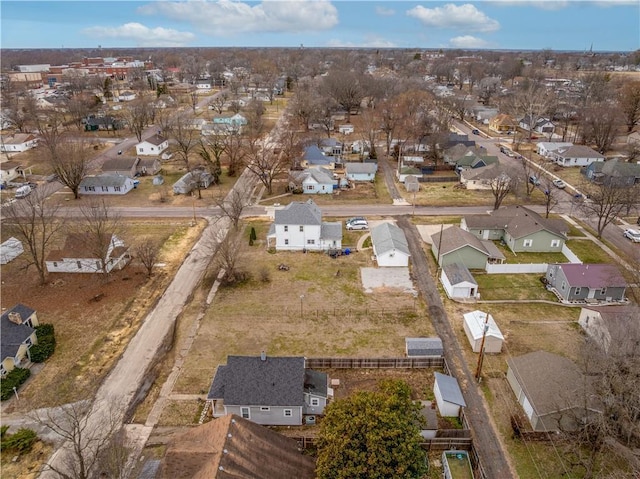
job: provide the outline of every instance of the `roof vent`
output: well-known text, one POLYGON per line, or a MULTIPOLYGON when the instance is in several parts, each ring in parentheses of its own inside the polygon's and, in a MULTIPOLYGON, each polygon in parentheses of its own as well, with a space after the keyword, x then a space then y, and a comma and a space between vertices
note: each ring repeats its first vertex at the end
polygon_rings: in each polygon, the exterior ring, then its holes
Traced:
POLYGON ((260 357, 261 361, 266 361, 266 355, 265 351, 261 351, 261 355, 260 357))
POLYGON ((231 423, 234 424, 236 423, 236 420, 235 419, 231 419, 231 423))
POLYGON ((222 471, 224 471, 224 467, 223 466, 219 466, 219 470, 222 471))

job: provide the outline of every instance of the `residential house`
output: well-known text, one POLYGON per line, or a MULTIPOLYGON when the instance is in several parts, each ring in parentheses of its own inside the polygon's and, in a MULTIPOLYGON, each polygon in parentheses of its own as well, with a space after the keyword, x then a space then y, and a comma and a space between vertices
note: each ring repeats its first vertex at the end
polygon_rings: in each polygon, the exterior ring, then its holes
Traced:
POLYGON ((5 184, 17 178, 22 175, 21 170, 21 164, 13 161, 4 161, 0 163, 0 183, 5 184))
POLYGON ((410 254, 408 244, 404 232, 400 228, 393 224, 388 222, 384 222, 371 229, 371 237, 374 257, 379 267, 407 267, 409 262, 410 254))
POLYGON ((315 458, 301 452, 296 440, 234 414, 230 414, 223 417, 177 433, 171 436, 166 447, 166 451, 159 465, 159 471, 151 476, 160 479, 227 479, 249 477, 253 479, 315 479, 315 458))
POLYGON ((169 144, 168 140, 159 134, 155 134, 145 140, 144 140, 136 145, 136 151, 138 155, 157 156, 161 154, 164 150, 168 148, 169 144))
POLYGON ((344 164, 347 179, 351 181, 374 181, 378 166, 377 162, 368 162, 364 163, 358 162, 348 162, 344 164))
POLYGON ((248 120, 244 116, 239 113, 235 114, 230 116, 221 116, 215 117, 211 120, 214 124, 218 124, 231 126, 240 129, 240 127, 248 125, 248 120))
POLYGON ((635 347, 635 339, 638 335, 633 333, 635 329, 636 334, 640 328, 640 323, 638 320, 640 313, 638 306, 626 305, 609 305, 601 307, 593 306, 582 307, 578 322, 585 332, 593 341, 598 346, 608 353, 612 345, 615 345, 616 353, 625 353, 628 347, 635 347))
POLYGON ((445 150, 459 144, 469 147, 475 147, 476 145, 475 141, 469 139, 468 135, 464 134, 454 133, 456 132, 450 132, 447 137, 443 145, 440 145, 443 150, 445 150))
POLYGON ((611 264, 583 264, 575 263, 557 264, 549 264, 545 276, 547 287, 557 295, 561 301, 570 303, 577 302, 597 303, 602 302, 624 302, 627 283, 617 267, 611 264))
POLYGON ((338 182, 334 177, 333 173, 327 169, 322 167, 313 167, 301 171, 297 170, 291 170, 289 174, 290 178, 290 191, 300 191, 304 194, 332 194, 337 186, 338 182))
POLYGON ((478 285, 470 271, 464 264, 458 263, 451 263, 444 266, 441 271, 440 280, 448 297, 455 299, 474 299, 479 297, 478 285))
POLYGON ((173 188, 174 194, 188 194, 197 188, 204 189, 208 188, 213 183, 214 179, 212 175, 207 171, 203 169, 195 169, 187 173, 174 183, 173 188))
POLYGON ((354 133, 355 130, 354 125, 350 124, 344 124, 339 126, 338 130, 340 134, 347 135, 354 133))
POLYGON ((311 199, 306 202, 293 202, 281 209, 275 210, 274 219, 267 236, 268 247, 274 246, 276 250, 313 251, 323 251, 331 249, 337 249, 342 247, 342 222, 323 222, 321 210, 311 199))
POLYGON ((123 124, 122 121, 110 116, 95 117, 94 115, 87 117, 84 121, 84 127, 85 131, 101 131, 118 130, 123 128, 123 124))
POLYGON ((162 166, 160 160, 157 158, 140 158, 137 164, 136 173, 142 176, 151 175, 155 175, 160 172, 162 166))
POLYGON ((404 166, 401 161, 399 170, 397 172, 398 181, 401 183, 406 183, 407 178, 414 177, 418 179, 422 177, 422 170, 414 166, 404 166))
POLYGON ((310 145, 306 147, 305 146, 303 156, 300 162, 300 166, 304 168, 319 166, 332 170, 335 169, 335 157, 325 156, 320 148, 316 145, 310 145))
POLYGON ((459 174, 463 171, 467 170, 480 169, 498 163, 499 161, 497 156, 489 155, 477 155, 471 152, 470 152, 459 158, 455 163, 455 171, 459 174))
POLYGON ((502 240, 514 253, 527 251, 534 252, 561 252, 567 237, 568 227, 563 220, 550 219, 544 218, 534 211, 519 205, 500 208, 485 215, 471 215, 462 217, 460 228, 483 240, 502 240))
POLYGON ((560 148, 552 152, 552 158, 555 163, 563 167, 578 166, 587 166, 594 162, 604 162, 605 157, 591 148, 583 145, 574 145, 566 148, 560 148))
POLYGON ((35 310, 22 304, 18 304, 1 314, 0 321, 0 354, 1 358, 0 369, 0 377, 4 377, 5 375, 16 367, 23 367, 30 359, 29 351, 33 344, 37 344, 37 339, 35 327, 39 325, 37 315, 35 310))
POLYGON ((112 175, 117 175, 126 176, 131 178, 135 177, 140 159, 136 157, 129 157, 117 156, 119 157, 105 160, 101 168, 103 172, 112 175))
POLYGON ((540 155, 546 158, 552 158, 554 153, 555 152, 560 149, 565 149, 573 146, 573 143, 569 142, 537 142, 536 145, 536 152, 540 155))
POLYGON ((78 191, 82 195, 124 195, 136 187, 136 180, 124 175, 106 173, 101 175, 84 177, 80 183, 78 191))
POLYGON ((468 146, 464 144, 458 144, 446 149, 443 153, 443 158, 444 162, 450 165, 456 165, 463 158, 468 156, 474 158, 479 157, 481 158, 487 155, 487 151, 484 147, 468 146))
POLYGON ((19 256, 24 252, 24 248, 21 241, 14 237, 11 237, 6 240, 0 244, 0 264, 7 264, 15 259, 19 256))
POLYGON ((227 356, 227 365, 219 365, 215 374, 207 397, 214 417, 235 414, 259 424, 284 426, 301 425, 305 415, 322 415, 332 392, 328 386, 327 374, 305 368, 305 359, 301 357, 269 357, 263 352, 260 357, 238 356, 227 356))
POLYGON ((443 267, 449 264, 457 263, 463 265, 469 269, 485 269, 487 263, 503 263, 506 258, 492 242, 487 240, 481 240, 467 231, 456 226, 451 226, 431 236, 432 242, 432 252, 438 264, 443 267))
POLYGON ((506 114, 498 114, 489 120, 489 129, 497 133, 502 134, 509 134, 517 131, 517 123, 515 119, 511 116, 506 114))
POLYGON ((492 119, 498 115, 498 109, 494 107, 480 106, 474 106, 472 109, 472 115, 475 120, 483 124, 488 125, 492 119))
POLYGON ((124 268, 131 259, 128 246, 116 235, 105 233, 98 238, 90 233, 72 233, 67 236, 62 249, 51 251, 44 262, 49 273, 106 273, 124 268), (104 251, 103 257, 95 251, 104 251))
POLYGON ((517 180, 517 173, 511 168, 497 162, 484 167, 466 169, 460 170, 460 182, 467 190, 491 190, 493 185, 505 184, 503 183, 517 180))
POLYGON ((407 357, 412 358, 437 357, 442 357, 444 353, 444 349, 442 339, 438 337, 418 338, 411 338, 407 337, 405 340, 405 353, 407 357))
POLYGON ((555 130, 555 126, 549 118, 541 117, 536 118, 528 115, 525 115, 519 122, 519 126, 523 129, 528 131, 532 131, 546 135, 551 136, 555 130))
POLYGON ((487 353, 500 353, 504 341, 504 337, 491 314, 478 310, 463 314, 463 328, 474 353, 479 353, 483 350, 487 353))
POLYGON ((456 378, 438 372, 434 372, 435 379, 433 392, 435 397, 440 415, 444 417, 459 417, 462 408, 466 407, 466 403, 462 394, 460 387, 456 378))
POLYGON ((370 150, 370 144, 368 141, 364 140, 357 140, 352 143, 351 144, 351 153, 358 154, 368 155, 370 150))
POLYGON ((208 123, 206 119, 202 118, 194 118, 189 120, 189 127, 193 129, 198 131, 202 131, 204 127, 208 123))
POLYGON ((636 184, 640 184, 640 164, 627 162, 617 159, 612 159, 604 162, 596 162, 592 163, 586 167, 585 172, 586 177, 595 183, 600 184, 622 187, 632 186, 636 184))
POLYGON ((212 89, 212 79, 210 78, 199 78, 201 79, 197 79, 195 83, 197 90, 202 91, 208 91, 212 89))
POLYGON ((541 350, 520 356, 507 359, 507 380, 519 403, 522 407, 534 431, 569 431, 578 429, 583 420, 600 413, 602 409, 593 399, 592 389, 589 378, 585 378, 575 363, 564 357, 541 350))
POLYGON ((118 97, 118 100, 123 102, 127 102, 135 100, 136 96, 135 92, 129 91, 125 91, 121 93, 120 93, 118 97))
POLYGON ((26 151, 37 146, 37 139, 35 135, 23 133, 18 133, 8 136, 2 136, 0 139, 0 152, 17 153, 26 151))
POLYGON ((324 138, 318 141, 318 146, 324 154, 324 155, 337 158, 341 157, 343 153, 343 143, 334 138, 324 138))

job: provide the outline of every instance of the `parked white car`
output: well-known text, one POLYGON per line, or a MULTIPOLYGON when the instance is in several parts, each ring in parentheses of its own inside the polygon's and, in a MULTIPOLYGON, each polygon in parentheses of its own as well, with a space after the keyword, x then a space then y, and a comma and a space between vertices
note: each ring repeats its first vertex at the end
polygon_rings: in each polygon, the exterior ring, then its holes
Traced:
POLYGON ((365 218, 359 217, 355 217, 357 218, 351 218, 346 221, 346 229, 349 230, 364 230, 368 229, 368 222, 365 218))
POLYGON ((639 243, 640 241, 640 231, 632 229, 625 229, 623 235, 630 240, 635 243, 639 243))
POLYGON ((560 189, 564 189, 566 187, 566 183, 562 180, 561 179, 557 179, 553 181, 553 185, 558 188, 560 189))

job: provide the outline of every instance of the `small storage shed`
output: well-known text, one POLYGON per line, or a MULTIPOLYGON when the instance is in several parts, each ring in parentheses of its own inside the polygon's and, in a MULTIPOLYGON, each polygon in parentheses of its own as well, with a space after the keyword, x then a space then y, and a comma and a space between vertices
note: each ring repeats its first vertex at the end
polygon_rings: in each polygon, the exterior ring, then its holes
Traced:
POLYGON ((434 393, 438 407, 441 416, 446 417, 459 417, 461 408, 466 406, 458 381, 454 377, 435 372, 434 393))
POLYGON ((410 253, 407 241, 403 231, 398 227, 390 223, 386 222, 377 226, 371 230, 371 236, 374 256, 379 267, 407 267, 409 262, 410 253))
POLYGON ((479 353, 481 351, 483 335, 485 336, 484 349, 485 353, 500 353, 504 337, 499 329, 492 316, 482 311, 477 310, 464 314, 464 330, 472 348, 473 352, 479 353), (486 325, 487 327, 486 335, 484 331, 486 325))
POLYGON ((463 263, 453 263, 443 266, 440 279, 448 297, 457 299, 474 298, 478 297, 478 285, 468 268, 463 263))
POLYGON ((19 240, 14 237, 10 237, 0 245, 0 264, 6 264, 10 262, 23 253, 24 249, 22 244, 19 240))
POLYGON ((443 354, 443 345, 442 340, 438 337, 430 337, 428 338, 405 338, 405 344, 406 356, 410 358, 433 357, 441 357, 443 354))

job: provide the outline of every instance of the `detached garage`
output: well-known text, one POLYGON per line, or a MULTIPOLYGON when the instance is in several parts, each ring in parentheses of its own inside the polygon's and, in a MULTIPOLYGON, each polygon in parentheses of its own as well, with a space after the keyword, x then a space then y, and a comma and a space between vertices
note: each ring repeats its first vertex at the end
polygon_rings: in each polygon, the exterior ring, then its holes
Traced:
POLYGON ((383 267, 408 267, 410 254, 407 241, 403 231, 398 227, 393 224, 385 222, 377 226, 371 230, 371 236, 374 255, 378 266, 383 267))
POLYGON ((11 237, 0 245, 0 264, 6 264, 12 261, 24 252, 22 243, 15 237, 11 237))
POLYGON ((435 372, 434 394, 438 407, 441 416, 446 417, 459 417, 461 408, 466 406, 462 393, 457 380, 454 377, 435 372))
POLYGON ((484 345, 484 351, 487 353, 500 353, 504 337, 498 327, 491 315, 481 311, 477 310, 472 312, 464 314, 464 329, 473 351, 477 353, 481 351, 483 336, 485 336, 484 345), (486 335, 484 331, 487 326, 486 335))
POLYGON ((463 263, 452 263, 443 266, 440 279, 449 298, 463 299, 470 298, 478 298, 478 285, 468 268, 463 263))

